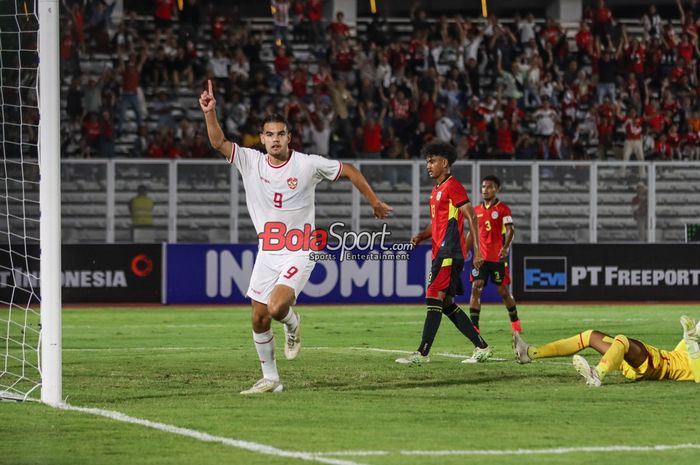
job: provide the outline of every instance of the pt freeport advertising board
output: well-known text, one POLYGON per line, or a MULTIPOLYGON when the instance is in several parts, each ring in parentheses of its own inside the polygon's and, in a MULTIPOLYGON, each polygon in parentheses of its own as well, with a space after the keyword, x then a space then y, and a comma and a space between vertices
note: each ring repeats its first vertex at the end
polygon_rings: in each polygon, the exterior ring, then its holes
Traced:
MULTIPOLYGON (((376 259, 379 252, 367 256, 368 251, 354 252, 340 260, 338 253, 320 252, 323 256, 317 261, 309 281, 300 295, 297 302, 312 304, 407 303, 425 303, 425 289, 431 263, 431 253, 429 245, 421 245, 411 252, 385 252, 381 259, 376 259)), ((245 297, 257 250, 257 245, 225 244, 168 244, 166 255, 166 303, 213 304, 242 304, 250 301, 245 297)), ((466 262, 462 277, 466 295, 455 298, 457 302, 467 306, 470 287, 468 274, 471 269, 471 260, 466 262)), ((487 285, 483 292, 482 302, 501 302, 494 285, 487 285)))
POLYGON ((668 301, 677 300, 700 301, 700 244, 518 244, 513 248, 514 292, 517 301, 538 300, 564 301, 569 300, 668 301))

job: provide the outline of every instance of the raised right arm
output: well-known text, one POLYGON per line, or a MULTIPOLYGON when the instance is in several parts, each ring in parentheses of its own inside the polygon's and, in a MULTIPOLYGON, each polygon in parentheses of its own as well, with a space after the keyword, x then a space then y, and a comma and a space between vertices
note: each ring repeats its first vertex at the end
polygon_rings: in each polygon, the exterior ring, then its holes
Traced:
POLYGON ((234 144, 226 139, 217 118, 215 109, 216 107, 216 101, 214 97, 213 89, 211 79, 208 82, 208 88, 203 91, 200 96, 199 103, 204 115, 207 128, 207 132, 211 146, 220 153, 228 160, 231 160, 234 144))

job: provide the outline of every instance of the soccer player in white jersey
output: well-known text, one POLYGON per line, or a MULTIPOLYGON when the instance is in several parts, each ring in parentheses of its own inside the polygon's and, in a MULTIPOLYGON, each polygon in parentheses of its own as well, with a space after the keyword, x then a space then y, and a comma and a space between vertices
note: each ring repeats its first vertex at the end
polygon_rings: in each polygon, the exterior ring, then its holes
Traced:
POLYGON ((346 176, 372 206, 376 218, 386 218, 393 209, 379 200, 360 171, 351 165, 319 156, 300 153, 287 148, 291 138, 286 120, 280 115, 268 116, 263 122, 260 138, 266 149, 266 154, 236 144, 226 140, 215 113, 216 102, 210 80, 207 88, 201 94, 199 102, 205 117, 209 139, 212 146, 234 164, 241 174, 246 192, 246 204, 259 239, 259 248, 247 293, 252 301, 252 317, 253 337, 262 368, 263 378, 240 394, 251 394, 282 391, 274 353, 274 339, 271 327, 271 318, 283 323, 285 334, 285 357, 290 360, 296 357, 301 346, 300 335, 300 317, 291 307, 308 280, 315 263, 309 256, 309 250, 292 246, 290 230, 297 240, 299 231, 313 231, 315 215, 315 186, 323 180, 333 181, 346 176), (286 232, 286 237, 279 232, 286 232))

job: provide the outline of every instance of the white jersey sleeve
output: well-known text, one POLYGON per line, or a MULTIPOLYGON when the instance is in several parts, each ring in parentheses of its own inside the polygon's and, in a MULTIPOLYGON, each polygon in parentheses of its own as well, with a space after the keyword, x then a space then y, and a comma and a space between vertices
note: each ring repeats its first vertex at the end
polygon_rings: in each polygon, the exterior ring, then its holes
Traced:
POLYGON ((257 163, 264 154, 256 150, 239 146, 237 143, 233 143, 232 153, 228 159, 229 163, 233 163, 242 175, 248 174, 253 170, 257 163))
POLYGON ((323 180, 335 181, 339 178, 342 171, 342 162, 338 160, 333 160, 317 155, 309 155, 308 159, 311 164, 313 171, 313 175, 317 183, 323 180))

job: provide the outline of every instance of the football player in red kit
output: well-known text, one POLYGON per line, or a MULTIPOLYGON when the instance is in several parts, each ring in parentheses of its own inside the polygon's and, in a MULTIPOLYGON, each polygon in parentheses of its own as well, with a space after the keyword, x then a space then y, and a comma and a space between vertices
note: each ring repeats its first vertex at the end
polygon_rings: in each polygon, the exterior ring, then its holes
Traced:
MULTIPOLYGON (((517 312, 516 303, 509 289, 510 278, 507 260, 509 252, 514 236, 514 225, 510 208, 496 197, 500 189, 500 179, 490 174, 482 179, 481 188, 483 202, 474 208, 479 225, 479 239, 480 249, 484 262, 481 267, 472 269, 470 276, 472 286, 470 304, 470 319, 478 329, 481 307, 481 293, 489 278, 498 288, 498 292, 507 308, 511 323, 512 332, 521 332, 521 327, 517 312)), ((467 251, 471 245, 472 239, 470 235, 467 240, 467 251)))
MULTIPOLYGON (((412 238, 411 242, 414 246, 426 239, 432 239, 432 264, 426 295, 427 314, 424 323, 422 338, 418 350, 408 356, 397 359, 396 363, 407 364, 418 364, 430 361, 428 355, 437 333, 443 314, 448 317, 458 330, 473 343, 475 348, 472 356, 464 360, 463 363, 480 363, 490 358, 492 351, 464 312, 454 301, 454 296, 464 294, 460 275, 463 269, 467 252, 464 235, 464 221, 467 220, 471 233, 477 234, 477 220, 470 200, 462 184, 451 175, 450 168, 457 157, 455 147, 446 142, 436 141, 423 147, 422 152, 426 159, 428 175, 436 181, 430 197, 430 213, 431 223, 421 232, 412 238)), ((478 268, 482 262, 479 250, 479 243, 472 241, 474 248, 473 265, 478 268)))

